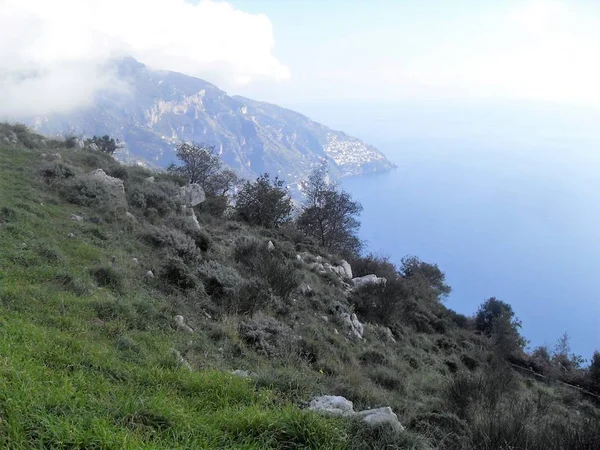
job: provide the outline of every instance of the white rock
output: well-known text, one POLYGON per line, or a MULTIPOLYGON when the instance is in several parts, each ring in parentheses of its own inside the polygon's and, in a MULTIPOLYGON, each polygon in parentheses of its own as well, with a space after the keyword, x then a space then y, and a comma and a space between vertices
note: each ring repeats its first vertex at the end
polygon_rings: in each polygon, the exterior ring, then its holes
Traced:
POLYGON ((185 360, 179 351, 175 349, 171 349, 171 352, 176 359, 178 364, 183 367, 190 371, 192 371, 193 370, 191 366, 188 361, 185 360))
POLYGON ((69 233, 68 235, 67 233, 67 238, 74 238, 74 234, 73 233, 69 233))
POLYGON ((136 221, 138 220, 136 218, 131 212, 127 211, 126 213, 126 217, 127 219, 135 222, 136 221))
POLYGON ((268 251, 272 251, 275 250, 275 247, 272 241, 270 240, 269 240, 267 245, 267 249, 268 251))
POLYGON ((176 325, 179 329, 188 333, 193 333, 194 331, 190 326, 185 323, 184 318, 184 317, 180 315, 176 315, 174 318, 176 325))
POLYGON ((82 222, 84 220, 83 217, 75 214, 72 214, 70 219, 78 222, 82 222))
POLYGON ((153 176, 151 176, 144 179, 145 184, 146 183, 154 183, 155 181, 155 177, 153 176))
POLYGON ((346 312, 340 314, 340 318, 348 330, 348 336, 353 339, 358 340, 363 339, 364 328, 363 324, 357 318, 356 314, 350 314, 346 312))
POLYGON ((132 260, 133 263, 135 264, 139 264, 138 258, 133 257, 132 260))
POLYGON ((97 144, 93 143, 89 145, 89 150, 94 151, 99 151, 99 148, 97 144))
POLYGON ((145 275, 145 277, 150 279, 154 279, 155 277, 152 271, 150 270, 148 270, 145 275))
POLYGON ((206 198, 205 192, 201 186, 195 183, 187 186, 181 187, 180 192, 180 197, 182 200, 183 204, 190 206, 195 206, 204 202, 206 198))
POLYGON ((368 285, 373 285, 371 284, 380 285, 384 285, 387 283, 387 279, 382 277, 378 277, 374 274, 372 274, 354 278, 352 280, 355 289, 368 285))
POLYGON ((334 396, 326 395, 313 398, 309 404, 309 409, 334 415, 344 415, 346 416, 354 414, 352 402, 340 396, 334 396))
POLYGON ((347 261, 343 260, 342 261, 340 266, 344 269, 345 274, 345 278, 350 279, 354 278, 353 277, 352 269, 350 265, 347 261))
POLYGON ((101 169, 97 169, 86 175, 91 179, 97 180, 108 187, 111 192, 112 197, 111 202, 113 201, 119 204, 126 205, 125 193, 123 180, 113 177, 109 176, 101 169))
POLYGON ((383 424, 387 424, 391 426, 395 431, 402 431, 405 429, 399 421, 397 416, 390 407, 383 407, 381 408, 361 411, 356 413, 355 415, 363 418, 364 422, 370 425, 374 426, 383 424))
POLYGON ((232 372, 232 375, 237 376, 243 378, 254 378, 258 377, 258 374, 246 370, 242 370, 238 369, 232 372))
POLYGON ((191 209, 191 220, 193 225, 197 230, 201 230, 202 229, 200 225, 196 215, 192 207, 191 209))

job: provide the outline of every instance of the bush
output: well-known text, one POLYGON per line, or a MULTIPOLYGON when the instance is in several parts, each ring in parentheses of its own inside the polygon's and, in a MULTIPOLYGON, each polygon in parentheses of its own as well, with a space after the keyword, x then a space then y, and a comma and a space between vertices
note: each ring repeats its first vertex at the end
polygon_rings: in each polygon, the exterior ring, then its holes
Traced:
POLYGON ((81 177, 75 177, 73 178, 68 178, 61 186, 60 190, 65 199, 71 203, 81 206, 97 206, 108 201, 113 197, 108 187, 102 182, 96 179, 81 177))
POLYGON ((179 194, 179 187, 173 183, 169 182, 156 182, 154 183, 144 183, 136 185, 128 194, 129 204, 143 211, 144 215, 148 216, 151 211, 156 211, 159 216, 162 217, 177 211, 180 205, 177 199, 179 194))
POLYGON ((286 259, 276 250, 269 251, 266 244, 254 239, 241 238, 236 243, 234 255, 237 262, 241 262, 248 267, 253 275, 266 280, 276 294, 285 299, 300 285, 301 279, 293 263, 286 259))
POLYGON ((40 175, 42 176, 47 183, 69 179, 73 178, 77 176, 78 172, 76 168, 68 164, 58 161, 51 162, 47 162, 43 163, 39 170, 40 175))
POLYGON ((100 266, 95 268, 90 269, 90 273, 100 287, 107 287, 119 294, 124 292, 124 280, 123 275, 112 267, 108 266, 100 266))
POLYGON ((197 280, 191 269, 187 266, 181 258, 172 256, 167 257, 162 266, 160 274, 161 278, 165 280, 169 285, 182 290, 187 290, 194 289, 197 284, 197 280))
POLYGON ((7 206, 4 206, 0 208, 0 223, 11 223, 16 221, 17 219, 17 215, 16 211, 12 208, 7 206))
POLYGON ((195 263, 200 259, 201 255, 200 251, 197 247, 193 239, 177 230, 167 228, 149 227, 143 235, 145 241, 156 247, 165 249, 172 254, 182 259, 186 263, 195 263))
POLYGON ((287 191, 284 187, 284 182, 276 178, 272 181, 267 173, 257 178, 255 182, 246 182, 242 187, 238 194, 235 208, 238 215, 241 219, 253 225, 259 225, 268 228, 273 228, 281 225, 290 220, 291 213, 293 208, 293 203, 287 191))

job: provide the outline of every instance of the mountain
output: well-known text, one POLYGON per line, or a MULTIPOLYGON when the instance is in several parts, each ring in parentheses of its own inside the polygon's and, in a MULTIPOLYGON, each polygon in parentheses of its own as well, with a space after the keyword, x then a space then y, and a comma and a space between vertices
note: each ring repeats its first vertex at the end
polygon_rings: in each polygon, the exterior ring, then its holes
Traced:
POLYGON ((38 132, 47 134, 103 135, 108 134, 126 143, 126 148, 117 154, 118 158, 127 162, 144 162, 154 167, 165 167, 176 160, 174 146, 183 140, 215 145, 223 160, 243 176, 252 177, 265 172, 278 175, 292 185, 303 178, 320 159, 326 158, 333 178, 357 175, 387 170, 394 167, 380 151, 362 141, 313 121, 299 113, 271 104, 256 101, 239 96, 230 96, 212 84, 200 79, 173 72, 153 70, 131 58, 114 61, 119 79, 131 88, 126 93, 104 92, 99 94, 93 106, 67 114, 30 118, 26 122, 33 125, 38 132))

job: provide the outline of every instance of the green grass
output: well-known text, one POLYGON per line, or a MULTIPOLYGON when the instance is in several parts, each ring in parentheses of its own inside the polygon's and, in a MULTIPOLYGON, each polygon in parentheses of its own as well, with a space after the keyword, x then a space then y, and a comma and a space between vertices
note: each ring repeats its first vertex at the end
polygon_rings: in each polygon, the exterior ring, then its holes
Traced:
POLYGON ((167 325, 169 308, 156 297, 155 289, 143 282, 144 267, 131 263, 132 256, 146 256, 130 234, 118 224, 98 226, 78 223, 69 219, 72 213, 91 215, 93 211, 73 207, 46 189, 35 176, 40 151, 0 147, 0 448, 100 448, 104 449, 151 448, 347 448, 350 442, 347 422, 316 415, 278 398, 273 392, 218 370, 188 372, 178 366, 169 349, 179 345, 182 337, 167 325))

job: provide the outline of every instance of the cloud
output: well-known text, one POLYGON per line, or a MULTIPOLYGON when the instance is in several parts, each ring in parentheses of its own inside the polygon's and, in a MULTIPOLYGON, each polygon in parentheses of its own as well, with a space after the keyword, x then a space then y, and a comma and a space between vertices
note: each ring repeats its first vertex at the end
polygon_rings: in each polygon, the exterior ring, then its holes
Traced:
POLYGON ((180 0, 0 0, 0 117, 64 112, 92 103, 95 94, 102 89, 121 90, 125 88, 107 68, 106 62, 114 57, 131 56, 154 68, 181 72, 194 76, 205 77, 227 89, 265 79, 282 80, 289 78, 289 70, 273 56, 274 41, 271 23, 266 16, 246 13, 236 9, 229 3, 204 0, 193 4, 180 0))

